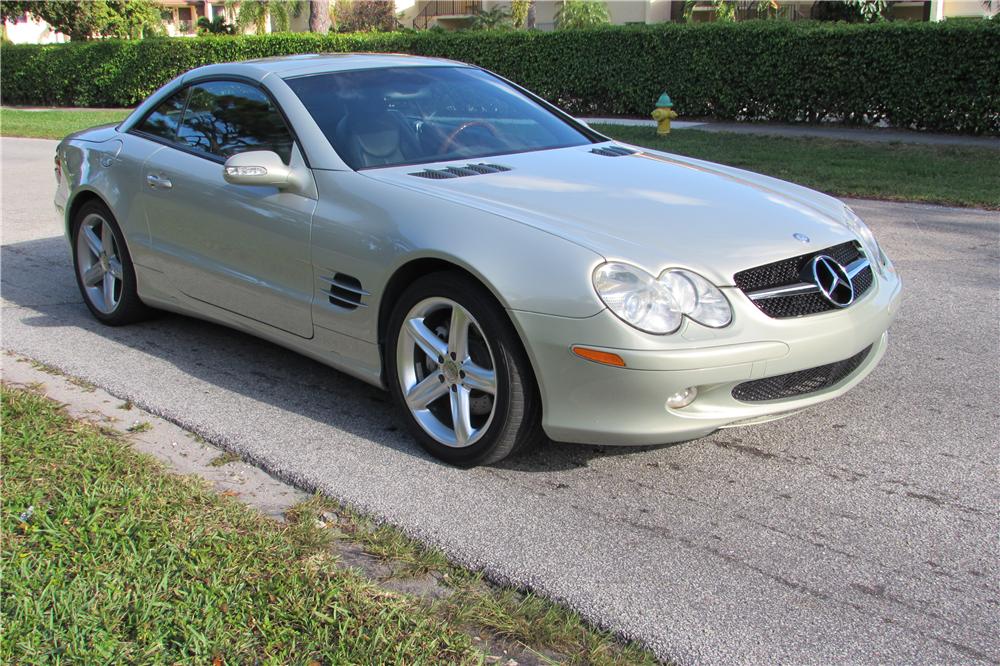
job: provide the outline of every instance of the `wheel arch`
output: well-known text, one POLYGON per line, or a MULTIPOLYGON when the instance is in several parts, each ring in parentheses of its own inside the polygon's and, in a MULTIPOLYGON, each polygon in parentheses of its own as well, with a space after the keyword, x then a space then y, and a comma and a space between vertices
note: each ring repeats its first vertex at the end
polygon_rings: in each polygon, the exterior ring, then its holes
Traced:
POLYGON ((432 273, 443 272, 456 272, 464 275, 486 289, 502 309, 507 310, 508 306, 489 282, 469 268, 450 258, 434 256, 423 256, 410 259, 396 268, 387 281, 380 297, 377 327, 379 344, 383 344, 386 338, 388 321, 393 307, 404 290, 414 281, 432 273))
POLYGON ((526 355, 532 374, 532 380, 541 400, 541 393, 533 356, 517 323, 508 313, 509 307, 490 283, 471 269, 449 258, 433 256, 426 256, 410 259, 395 269, 383 289, 379 304, 377 327, 377 337, 382 363, 382 383, 387 387, 386 364, 386 340, 388 333, 388 323, 393 307, 406 288, 416 280, 431 274, 441 272, 455 272, 463 275, 481 286, 491 295, 510 323, 526 355))
POLYGON ((95 190, 89 187, 80 187, 73 195, 66 208, 66 213, 64 222, 66 237, 72 242, 72 225, 76 215, 82 206, 91 201, 98 201, 111 211, 111 207, 103 196, 95 190))

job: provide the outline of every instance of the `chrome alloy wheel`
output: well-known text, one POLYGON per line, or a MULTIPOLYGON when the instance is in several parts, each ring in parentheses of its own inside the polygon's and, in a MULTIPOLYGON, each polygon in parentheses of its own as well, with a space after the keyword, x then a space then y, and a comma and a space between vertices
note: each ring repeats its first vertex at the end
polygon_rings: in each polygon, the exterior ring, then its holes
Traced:
POLYGON ((101 216, 92 212, 84 218, 77 234, 76 246, 78 270, 88 298, 93 306, 102 313, 109 314, 113 313, 121 300, 123 289, 123 269, 117 244, 110 224, 101 216))
POLYGON ((398 340, 396 354, 398 378, 407 407, 423 430, 442 445, 460 448, 470 446, 479 440, 488 430, 496 410, 497 381, 493 353, 477 321, 463 306, 445 297, 432 297, 420 301, 405 316, 398 340))

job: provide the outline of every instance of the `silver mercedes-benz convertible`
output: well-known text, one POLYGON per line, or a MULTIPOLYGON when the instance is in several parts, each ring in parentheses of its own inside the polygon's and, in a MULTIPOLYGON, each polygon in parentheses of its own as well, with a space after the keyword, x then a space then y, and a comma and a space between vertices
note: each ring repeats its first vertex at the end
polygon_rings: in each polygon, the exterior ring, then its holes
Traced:
POLYGON ((887 330, 899 307, 900 279, 867 226, 843 202, 808 189, 742 170, 613 142, 538 97, 489 71, 456 62, 407 56, 350 54, 297 56, 207 66, 185 73, 156 92, 118 126, 98 127, 69 136, 57 146, 55 206, 63 213, 81 294, 96 318, 112 326, 135 322, 157 308, 205 318, 266 338, 390 391, 417 440, 434 456, 462 467, 493 462, 542 439, 606 445, 649 445, 693 439, 723 427, 772 419, 841 395, 871 372, 885 352, 887 330))

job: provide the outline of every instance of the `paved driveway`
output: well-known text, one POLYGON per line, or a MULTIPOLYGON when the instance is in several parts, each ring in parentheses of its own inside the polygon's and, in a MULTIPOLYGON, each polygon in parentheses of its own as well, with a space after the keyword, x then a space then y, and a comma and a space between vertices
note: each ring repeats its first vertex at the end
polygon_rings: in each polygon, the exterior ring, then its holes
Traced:
POLYGON ((3 346, 87 379, 248 456, 275 473, 382 517, 500 579, 534 588, 569 604, 604 626, 645 641, 661 655, 683 662, 960 662, 1000 660, 1000 565, 998 561, 998 243, 1000 227, 996 213, 914 205, 853 202, 895 258, 906 284, 905 300, 883 365, 846 398, 781 422, 719 433, 699 441, 648 450, 619 450, 557 445, 497 467, 460 471, 435 463, 406 438, 383 393, 294 354, 224 328, 173 315, 130 328, 108 329, 91 320, 76 289, 60 228, 51 206, 53 141, 3 139, 2 298, 3 346))

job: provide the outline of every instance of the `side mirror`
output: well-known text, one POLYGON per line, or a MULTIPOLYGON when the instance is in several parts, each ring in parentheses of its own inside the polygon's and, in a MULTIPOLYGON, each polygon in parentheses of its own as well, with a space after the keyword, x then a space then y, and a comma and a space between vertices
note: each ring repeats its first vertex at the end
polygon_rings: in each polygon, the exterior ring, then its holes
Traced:
POLYGON ((279 155, 272 151, 261 150, 239 153, 229 158, 224 165, 223 176, 227 183, 241 185, 272 186, 280 189, 294 185, 294 175, 291 168, 283 162, 279 155))

